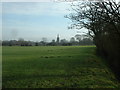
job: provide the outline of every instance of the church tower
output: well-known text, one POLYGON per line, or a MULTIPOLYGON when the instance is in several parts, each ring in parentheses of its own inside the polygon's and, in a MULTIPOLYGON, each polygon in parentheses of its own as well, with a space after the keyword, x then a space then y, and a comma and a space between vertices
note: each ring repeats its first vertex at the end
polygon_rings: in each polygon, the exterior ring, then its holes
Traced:
POLYGON ((55 42, 59 43, 60 38, 59 40, 59 33, 57 36, 57 41, 55 42))

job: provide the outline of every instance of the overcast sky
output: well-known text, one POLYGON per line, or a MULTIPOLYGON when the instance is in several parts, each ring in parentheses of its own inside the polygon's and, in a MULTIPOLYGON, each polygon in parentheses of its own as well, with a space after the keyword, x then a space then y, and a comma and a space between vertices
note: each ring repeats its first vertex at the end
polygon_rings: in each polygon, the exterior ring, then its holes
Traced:
POLYGON ((2 12, 3 18, 2 16, 3 21, 2 22, 3 40, 7 40, 23 38, 26 40, 29 40, 40 41, 42 37, 46 37, 50 42, 52 39, 56 39, 57 34, 59 34, 61 39, 65 38, 69 40, 71 37, 76 35, 77 34, 77 30, 69 30, 68 31, 67 26, 71 24, 69 23, 72 22, 68 19, 64 18, 64 15, 66 15, 70 13, 67 9, 71 8, 70 7, 70 3, 64 2, 58 2, 60 3, 54 2, 18 2, 6 2, 2 3, 2 12))

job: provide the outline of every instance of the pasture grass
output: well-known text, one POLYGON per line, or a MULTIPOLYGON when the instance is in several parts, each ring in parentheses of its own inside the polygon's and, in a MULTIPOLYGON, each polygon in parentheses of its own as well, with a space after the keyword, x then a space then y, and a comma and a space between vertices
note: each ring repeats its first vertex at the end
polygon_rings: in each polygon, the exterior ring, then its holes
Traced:
POLYGON ((3 66, 2 73, 2 80, 3 78, 2 84, 3 88, 116 88, 120 87, 120 84, 116 79, 114 75, 111 71, 107 66, 105 62, 100 57, 96 56, 95 51, 96 47, 94 46, 36 46, 38 47, 32 46, 25 47, 15 46, 4 46, 6 47, 2 47, 2 53, 3 57, 2 66, 3 66))

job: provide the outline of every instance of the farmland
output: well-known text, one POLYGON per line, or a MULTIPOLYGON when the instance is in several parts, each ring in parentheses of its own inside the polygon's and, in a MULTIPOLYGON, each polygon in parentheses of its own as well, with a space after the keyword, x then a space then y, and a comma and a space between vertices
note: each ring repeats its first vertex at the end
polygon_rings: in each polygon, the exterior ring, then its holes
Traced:
POLYGON ((25 47, 17 46, 6 46, 2 47, 3 51, 2 52, 3 58, 2 65, 3 69, 2 74, 2 80, 3 78, 2 84, 3 88, 60 88, 88 88, 115 88, 120 87, 120 84, 116 79, 114 75, 108 67, 108 66, 104 60, 96 55, 95 52, 96 47, 94 46, 39 46, 32 46, 25 47))

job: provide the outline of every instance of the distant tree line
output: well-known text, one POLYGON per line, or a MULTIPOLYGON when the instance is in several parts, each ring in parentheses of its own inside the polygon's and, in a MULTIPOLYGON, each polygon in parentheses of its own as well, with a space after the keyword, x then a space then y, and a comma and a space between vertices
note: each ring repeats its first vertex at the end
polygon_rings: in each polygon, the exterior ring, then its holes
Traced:
POLYGON ((76 35, 76 36, 71 38, 70 41, 66 40, 67 39, 62 39, 58 42, 53 39, 51 42, 47 42, 47 38, 41 39, 43 40, 39 42, 29 41, 25 41, 25 40, 21 38, 18 40, 11 40, 7 41, 9 40, 2 41, 2 46, 59 46, 57 45, 66 46, 81 45, 93 45, 93 40, 89 39, 91 38, 80 36, 82 35, 76 35))
POLYGON ((120 2, 118 3, 117 3, 113 0, 107 0, 106 2, 100 1, 102 2, 87 2, 81 3, 73 4, 71 5, 73 13, 71 13, 65 17, 68 18, 71 20, 72 20, 73 24, 69 26, 70 29, 75 28, 80 29, 84 27, 84 28, 88 29, 89 36, 90 35, 93 39, 95 46, 96 44, 97 49, 97 53, 100 55, 105 57, 108 61, 110 65, 110 66, 114 72, 118 75, 118 79, 120 75, 120 2))

